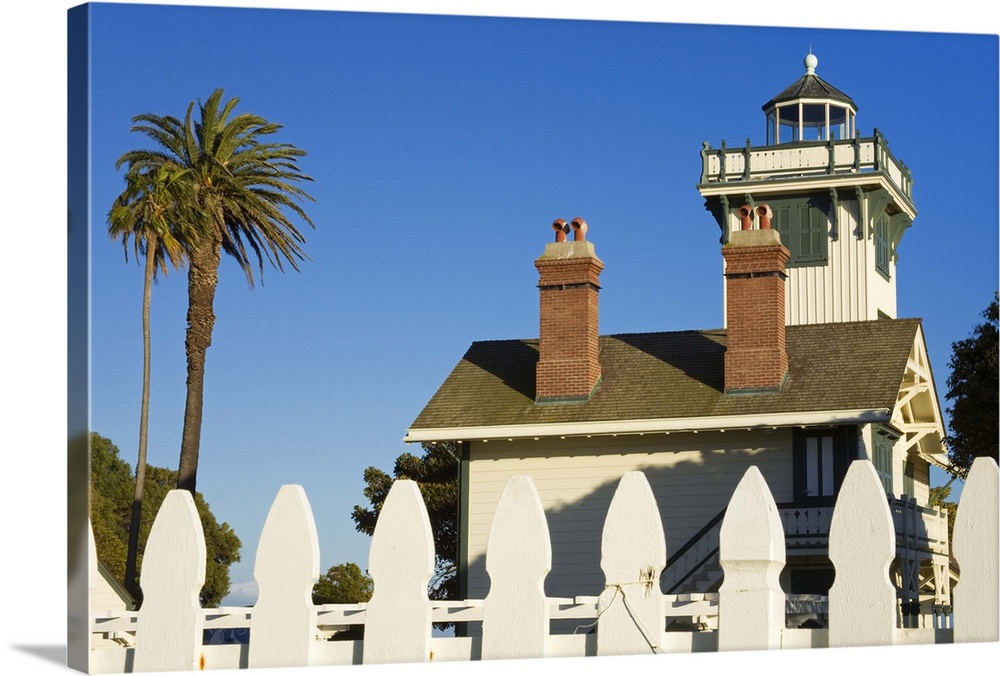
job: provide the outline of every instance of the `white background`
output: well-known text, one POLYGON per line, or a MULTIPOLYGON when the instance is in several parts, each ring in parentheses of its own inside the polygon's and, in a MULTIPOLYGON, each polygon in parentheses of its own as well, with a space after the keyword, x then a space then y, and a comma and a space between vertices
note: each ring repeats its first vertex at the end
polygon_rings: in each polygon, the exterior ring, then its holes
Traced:
MULTIPOLYGON (((3 207, 0 213, 0 245, 4 254, 0 268, 3 404, 0 408, 6 440, 2 513, 4 602, 0 606, 0 672, 7 674, 61 673, 65 670, 66 604, 65 600, 66 298, 65 294, 66 10, 77 3, 47 0, 30 3, 4 3, 2 23, 3 155, 3 207)), ((544 0, 496 2, 294 0, 288 3, 249 1, 160 0, 159 4, 322 8, 337 9, 708 23, 813 26, 833 28, 872 28, 997 34, 998 20, 984 2, 957 0, 918 8, 916 3, 876 3, 854 0, 818 4, 770 0, 747 2, 682 3, 679 7, 655 7, 647 1, 623 0, 601 3, 544 0)), ((639 673, 703 669, 710 673, 734 671, 802 671, 824 674, 862 666, 865 672, 906 670, 924 673, 971 673, 986 670, 1000 658, 1000 644, 618 658, 593 658, 562 661, 558 664, 522 663, 517 668, 559 668, 593 675, 628 669, 639 673)), ((358 673, 501 674, 512 666, 504 663, 412 665, 358 668, 358 673)), ((977 204, 981 196, 958 196, 955 204, 977 204)), ((299 670, 277 669, 268 674, 294 674, 299 670)))

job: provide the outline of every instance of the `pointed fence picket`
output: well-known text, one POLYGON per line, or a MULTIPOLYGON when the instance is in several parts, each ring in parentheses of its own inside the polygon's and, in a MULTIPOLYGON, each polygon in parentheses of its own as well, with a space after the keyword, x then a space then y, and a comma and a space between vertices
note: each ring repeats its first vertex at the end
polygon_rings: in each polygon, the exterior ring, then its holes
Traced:
POLYGON ((724 574, 723 583, 719 591, 719 650, 751 650, 780 648, 782 631, 785 625, 785 596, 779 584, 779 575, 785 563, 785 543, 783 526, 771 493, 761 472, 754 466, 748 469, 731 498, 720 532, 720 560, 724 574))
POLYGON ((895 535, 892 518, 881 482, 871 461, 857 460, 851 463, 838 495, 830 527, 829 557, 835 568, 835 579, 829 591, 829 647, 892 645, 895 641, 896 592, 889 579, 889 569, 895 554, 895 535))
POLYGON ((175 490, 168 493, 156 517, 146 544, 139 586, 143 591, 143 601, 137 617, 134 671, 192 670, 204 668, 201 648, 204 618, 199 602, 199 594, 206 578, 206 548, 202 527, 192 495, 189 491, 175 490))
POLYGON ((663 621, 663 601, 658 578, 666 563, 666 546, 662 524, 654 495, 643 472, 631 471, 623 475, 610 504, 602 533, 601 567, 605 575, 605 587, 598 599, 597 648, 598 655, 623 655, 661 652, 663 621))
POLYGON ((372 537, 368 569, 374 584, 374 593, 367 606, 363 660, 366 664, 430 661, 431 657, 431 642, 432 610, 427 590, 434 568, 434 542, 428 515, 417 483, 410 480, 398 480, 393 484, 384 503, 372 537))
POLYGON ((319 552, 312 512, 301 486, 282 486, 267 517, 254 565, 261 596, 253 608, 200 609, 197 598, 205 576, 205 543, 194 502, 186 491, 172 491, 162 505, 146 546, 141 581, 145 601, 140 611, 94 615, 90 670, 96 673, 400 662, 729 650, 951 642, 997 640, 997 512, 998 468, 993 459, 977 459, 962 492, 953 547, 963 575, 955 589, 954 630, 896 629, 897 594, 888 579, 893 552, 893 525, 881 485, 869 461, 856 461, 850 467, 839 494, 831 522, 829 552, 837 572, 828 599, 828 629, 785 629, 785 608, 800 603, 783 595, 776 579, 786 560, 779 512, 760 471, 751 466, 735 490, 720 530, 720 558, 725 577, 718 595, 662 595, 659 578, 668 554, 656 501, 642 472, 624 474, 608 509, 602 537, 602 566, 607 581, 599 597, 547 598, 543 584, 551 566, 551 547, 545 513, 530 477, 510 479, 496 510, 487 549, 491 591, 484 600, 431 602, 426 591, 435 563, 430 523, 416 483, 397 480, 386 499, 370 546, 369 569, 376 590, 369 603, 314 606, 309 595, 318 574, 319 552), (203 628, 249 628, 249 645, 203 645, 203 628), (433 621, 481 623, 481 636, 433 637, 433 621), (363 641, 326 641, 340 626, 364 624, 363 641), (572 620, 591 632, 569 635, 550 632, 554 620, 572 620), (666 631, 667 622, 684 619, 702 631, 666 631))
POLYGON ((268 514, 258 546, 254 571, 259 591, 249 627, 254 640, 249 644, 249 667, 308 666, 312 664, 316 643, 314 634, 317 622, 317 612, 312 602, 311 591, 319 576, 320 560, 318 538, 312 511, 303 488, 296 485, 286 485, 281 488, 268 514))
POLYGON ((509 480, 499 501, 491 528, 486 558, 486 570, 490 577, 490 590, 483 605, 483 633, 481 659, 502 659, 544 657, 551 613, 544 589, 544 580, 551 568, 552 553, 548 528, 538 493, 529 477, 516 475, 509 480))
POLYGON ((962 574, 953 594, 956 619, 954 630, 954 642, 980 642, 1000 640, 1000 606, 997 602, 998 594, 998 534, 1000 527, 998 516, 998 494, 1000 490, 1000 475, 996 462, 986 456, 974 460, 965 483, 955 519, 953 551, 962 574), (973 622, 965 618, 977 618, 973 622))

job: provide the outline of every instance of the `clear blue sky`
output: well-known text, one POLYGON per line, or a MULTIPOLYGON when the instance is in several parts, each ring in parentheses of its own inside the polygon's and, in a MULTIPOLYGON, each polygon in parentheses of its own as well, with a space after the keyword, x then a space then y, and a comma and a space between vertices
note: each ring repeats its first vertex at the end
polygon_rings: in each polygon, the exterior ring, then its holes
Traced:
MULTIPOLYGON (((366 465, 390 466, 408 424, 472 339, 532 336, 537 330, 534 259, 542 250, 552 218, 584 216, 603 260, 602 327, 605 332, 714 327, 721 323, 717 232, 696 191, 699 144, 763 139, 762 103, 796 78, 810 43, 820 59, 818 73, 856 99, 864 133, 878 126, 915 175, 918 218, 900 249, 900 314, 924 318, 939 389, 945 384, 950 343, 966 335, 997 286, 997 19, 976 0, 906 6, 846 0, 820 8, 791 0, 701 3, 596 2, 413 0, 291 0, 300 7, 696 23, 825 26, 988 33, 990 37, 831 31, 712 28, 540 21, 284 15, 252 23, 187 24, 147 21, 114 31, 109 7, 95 35, 93 229, 95 429, 112 438, 133 463, 138 425, 140 273, 104 235, 104 213, 120 186, 113 160, 138 142, 127 131, 131 115, 146 111, 181 114, 186 104, 222 85, 249 110, 287 125, 282 138, 311 152, 303 167, 316 178, 309 262, 300 274, 267 273, 264 285, 249 291, 231 264, 224 267, 215 342, 209 353, 204 459, 199 484, 219 516, 233 524, 244 541, 244 563, 232 571, 237 582, 251 581, 254 548, 268 505, 282 482, 305 484, 320 528, 323 564, 366 559, 368 538, 354 534, 348 514, 361 497, 361 473, 366 465)), ((2 507, 8 550, 3 566, 9 615, 0 659, 10 673, 62 673, 64 587, 66 328, 65 219, 65 13, 74 0, 4 4, 5 151, 5 258, 0 273, 5 323, 3 359, 7 453, 2 507)), ((183 383, 183 273, 156 288, 152 462, 173 466, 179 441, 183 383)), ((898 665, 898 649, 832 652, 809 667, 818 673, 838 673, 844 663, 898 665)), ((747 653, 712 658, 742 668, 801 667, 799 654, 747 653)), ((954 650, 911 647, 903 659, 954 670, 954 650)), ((274 0, 183 0, 187 5, 275 5, 274 0)), ((998 655, 994 645, 960 646, 962 658, 998 655)), ((675 655, 675 663, 703 667, 704 656, 675 655)), ((593 674, 606 663, 577 660, 573 668, 593 674)), ((479 673, 500 673, 504 663, 476 665, 479 673)))
MULTIPOLYGON (((141 265, 125 263, 121 247, 105 236, 105 214, 123 184, 114 162, 125 151, 150 144, 129 131, 131 116, 148 111, 182 117, 187 104, 221 86, 242 100, 238 110, 256 113, 286 126, 278 138, 309 151, 301 166, 312 178, 307 261, 298 273, 269 270, 252 291, 233 262, 224 263, 216 303, 217 323, 208 355, 199 490, 244 541, 243 562, 233 567, 231 603, 251 603, 254 548, 271 499, 284 482, 304 485, 317 518, 323 569, 343 561, 367 562, 368 537, 356 533, 349 513, 362 499, 362 472, 370 464, 390 471, 407 427, 473 340, 537 336, 537 275, 532 264, 550 238, 549 222, 583 215, 606 269, 602 277, 601 332, 610 333, 718 327, 722 321, 719 231, 697 191, 702 141, 763 144, 762 104, 800 76, 809 47, 819 58, 818 74, 856 100, 861 134, 880 128, 895 155, 912 169, 918 218, 901 243, 897 282, 899 317, 922 317, 939 390, 944 390, 951 342, 965 337, 997 289, 997 40, 991 36, 613 22, 97 4, 93 8, 92 429, 111 438, 134 465, 141 377, 141 265), (126 59, 140 32, 144 47, 126 59)), ((160 281, 153 294, 153 363, 149 463, 176 467, 184 403, 186 280, 181 272, 160 281)))

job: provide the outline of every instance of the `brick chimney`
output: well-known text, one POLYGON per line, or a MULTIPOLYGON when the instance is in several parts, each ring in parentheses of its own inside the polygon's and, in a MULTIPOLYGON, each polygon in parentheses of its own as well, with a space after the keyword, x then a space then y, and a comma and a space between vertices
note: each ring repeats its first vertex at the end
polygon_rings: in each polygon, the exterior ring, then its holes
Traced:
POLYGON ((725 393, 780 391, 787 375, 788 365, 785 337, 785 266, 790 256, 788 249, 781 244, 779 233, 770 228, 770 207, 760 204, 756 209, 761 229, 745 229, 750 220, 744 215, 744 229, 732 233, 728 244, 722 248, 725 265, 727 344, 725 355, 725 393))
POLYGON ((588 224, 579 217, 569 224, 558 218, 552 226, 556 233, 556 241, 547 244, 543 255, 534 262, 540 276, 538 287, 540 291, 540 353, 536 373, 536 403, 569 403, 586 401, 600 380, 601 372, 598 356, 598 308, 599 276, 605 265, 596 257, 593 244, 585 239, 588 224), (572 229, 574 241, 566 241, 566 236, 572 229))

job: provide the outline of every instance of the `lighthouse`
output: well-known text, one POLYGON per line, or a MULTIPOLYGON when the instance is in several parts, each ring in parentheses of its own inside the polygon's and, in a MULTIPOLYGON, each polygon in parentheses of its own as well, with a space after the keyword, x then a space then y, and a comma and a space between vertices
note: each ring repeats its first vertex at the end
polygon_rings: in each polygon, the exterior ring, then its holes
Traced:
POLYGON ((769 227, 777 231, 790 256, 786 265, 785 323, 791 325, 862 321, 896 317, 896 266, 901 238, 916 216, 912 195, 912 179, 908 168, 890 152, 886 138, 875 128, 870 137, 859 134, 858 105, 846 94, 817 75, 818 58, 810 52, 804 59, 805 74, 763 105, 765 121, 764 145, 753 145, 748 137, 743 147, 728 147, 724 140, 718 148, 703 143, 701 176, 697 187, 721 231, 721 242, 725 248, 736 231, 769 227))

